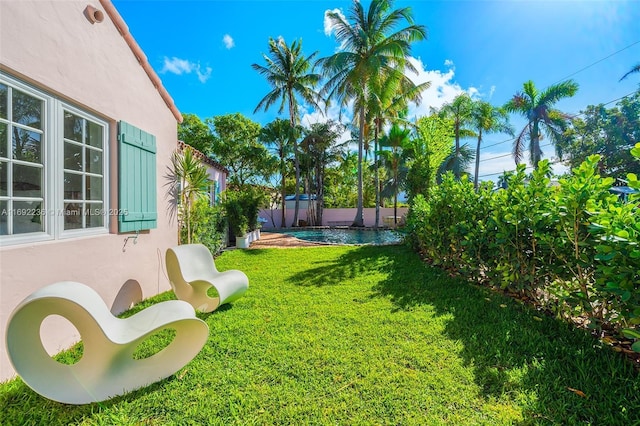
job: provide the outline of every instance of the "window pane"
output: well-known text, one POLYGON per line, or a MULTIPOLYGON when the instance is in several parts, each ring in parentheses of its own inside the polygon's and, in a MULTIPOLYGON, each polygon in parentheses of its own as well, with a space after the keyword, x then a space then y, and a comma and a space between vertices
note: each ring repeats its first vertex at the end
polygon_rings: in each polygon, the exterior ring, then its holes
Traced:
POLYGON ((0 123, 0 157, 7 158, 9 158, 8 153, 9 152, 8 147, 8 140, 7 136, 8 134, 7 129, 7 125, 4 123, 0 123))
POLYGON ((13 234, 29 233, 34 232, 42 232, 44 229, 41 206, 42 208, 42 201, 14 201, 12 213, 13 219, 13 234))
POLYGON ((98 177, 86 176, 86 200, 102 200, 102 178, 98 177))
POLYGON ((82 204, 78 203, 65 203, 64 218, 64 230, 73 229, 82 229, 82 219, 83 211, 82 204))
POLYGON ((65 142, 64 145, 64 168, 70 170, 82 171, 82 146, 71 143, 65 142))
POLYGON ((19 160, 42 164, 41 153, 41 134, 23 129, 14 128, 12 142, 13 158, 19 160))
POLYGON ((98 174, 103 174, 102 167, 102 163, 103 159, 101 151, 90 149, 86 149, 85 166, 85 171, 89 173, 98 174))
POLYGON ((64 138, 70 139, 79 142, 83 142, 82 137, 83 133, 84 119, 73 114, 69 112, 65 111, 64 114, 64 138))
POLYGON ((91 146, 98 148, 103 148, 103 126, 87 121, 88 133, 88 139, 87 143, 91 146))
POLYGON ((9 215, 8 208, 8 201, 0 201, 0 235, 8 235, 8 216, 9 215))
POLYGON ((82 185, 82 175, 75 174, 69 173, 64 173, 64 199, 82 199, 83 192, 82 185))
POLYGON ((103 206, 100 202, 100 204, 88 204, 85 212, 86 228, 95 227, 102 227, 104 223, 104 218, 103 213, 104 211, 103 206))
POLYGON ((42 168, 22 165, 13 163, 13 197, 35 197, 39 198, 43 197, 42 186, 42 168))
POLYGON ((7 196, 8 194, 8 173, 9 163, 0 161, 0 196, 7 196))
POLYGON ((0 118, 4 118, 5 119, 7 118, 8 104, 8 88, 5 84, 0 84, 0 118))
POLYGON ((42 129, 42 124, 41 120, 43 105, 43 101, 35 98, 13 88, 12 108, 13 114, 13 122, 19 123, 37 129, 42 129))

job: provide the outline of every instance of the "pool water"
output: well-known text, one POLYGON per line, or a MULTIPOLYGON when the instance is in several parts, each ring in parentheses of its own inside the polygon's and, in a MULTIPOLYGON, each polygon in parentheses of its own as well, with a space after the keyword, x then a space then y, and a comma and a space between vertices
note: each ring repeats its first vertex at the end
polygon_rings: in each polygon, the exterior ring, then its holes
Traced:
POLYGON ((399 232, 391 230, 344 229, 306 229, 304 230, 287 230, 286 234, 290 235, 299 239, 307 241, 335 244, 349 244, 360 245, 364 244, 381 245, 400 244, 403 239, 403 235, 399 232))

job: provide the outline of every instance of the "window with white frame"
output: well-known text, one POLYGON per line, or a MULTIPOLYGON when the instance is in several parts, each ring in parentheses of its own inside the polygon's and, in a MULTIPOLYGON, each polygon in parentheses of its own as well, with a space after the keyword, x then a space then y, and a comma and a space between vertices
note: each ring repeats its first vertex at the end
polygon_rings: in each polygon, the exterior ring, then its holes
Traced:
POLYGON ((107 232, 108 221, 107 212, 107 123, 58 99, 0 73, 0 245, 107 232))

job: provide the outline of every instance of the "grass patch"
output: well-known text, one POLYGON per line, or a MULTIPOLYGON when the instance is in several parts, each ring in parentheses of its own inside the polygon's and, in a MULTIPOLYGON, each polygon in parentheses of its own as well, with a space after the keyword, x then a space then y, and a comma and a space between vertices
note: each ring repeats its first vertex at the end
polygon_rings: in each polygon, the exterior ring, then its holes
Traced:
MULTIPOLYGON (((407 248, 366 246, 228 251, 216 260, 219 270, 238 268, 249 275, 250 289, 242 299, 211 314, 198 314, 210 327, 210 339, 196 358, 172 377, 108 402, 79 406, 62 405, 40 397, 18 379, 0 385, 0 424, 97 425, 195 425, 348 424, 439 425, 636 424, 640 416, 640 379, 623 356, 601 346, 583 331, 570 329, 566 324, 543 316, 516 301, 475 286, 426 265, 407 248)), ((154 354, 167 340, 160 335, 156 341, 151 338, 141 350, 154 354)), ((137 305, 131 313, 158 301, 173 298, 173 293, 165 293, 137 305)))

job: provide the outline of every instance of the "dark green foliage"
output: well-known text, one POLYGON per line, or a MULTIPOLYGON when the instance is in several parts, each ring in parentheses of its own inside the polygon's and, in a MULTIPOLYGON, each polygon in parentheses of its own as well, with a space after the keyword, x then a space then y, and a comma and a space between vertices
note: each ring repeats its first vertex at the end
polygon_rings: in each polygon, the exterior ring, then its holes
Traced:
POLYGON ((492 207, 488 225, 496 239, 488 246, 495 251, 491 257, 495 263, 488 266, 497 273, 496 280, 501 287, 527 294, 535 293, 537 287, 548 282, 545 267, 550 261, 545 250, 541 245, 541 238, 548 234, 552 219, 549 213, 552 189, 549 185, 550 165, 545 159, 528 179, 524 172, 524 165, 519 165, 515 173, 507 179, 507 188, 496 192, 492 198, 492 207))
POLYGON ((232 233, 237 237, 245 235, 249 231, 255 230, 258 226, 258 217, 260 208, 265 204, 267 197, 263 190, 257 187, 246 185, 239 188, 229 188, 223 194, 223 198, 222 205, 226 213, 227 220, 232 233))
POLYGON ((213 137, 208 126, 195 114, 183 114, 183 122, 178 125, 178 139, 189 145, 208 156, 212 154, 212 149, 213 137))
POLYGON ((589 155, 598 154, 602 156, 598 171, 601 175, 617 178, 624 178, 627 173, 633 173, 640 174, 640 162, 636 161, 630 153, 630 149, 640 140, 640 90, 633 95, 623 98, 612 108, 607 108, 601 104, 596 106, 590 105, 581 113, 582 117, 577 117, 572 120, 571 127, 567 129, 557 143, 557 150, 572 168, 578 167, 589 155))
MULTIPOLYGON (((640 339, 640 219, 636 199, 625 205, 608 191, 614 180, 598 175, 600 156, 589 156, 570 176, 560 180, 557 186, 550 185, 550 167, 548 161, 541 161, 532 175, 526 176, 523 165, 505 179, 508 187, 493 192, 486 187, 474 194, 472 185, 465 180, 457 181, 450 175, 445 176, 442 183, 430 192, 428 204, 421 195, 413 200, 408 218, 408 228, 413 246, 427 257, 430 262, 487 284, 515 292, 535 302, 537 306, 556 312, 559 316, 581 322, 592 328, 611 330, 632 339, 640 339)), ((629 173, 628 178, 631 187, 640 187, 637 176, 629 173)), ((632 150, 633 156, 640 157, 640 143, 632 150)), ((632 347, 640 352, 640 340, 632 347)))
MULTIPOLYGON (((200 199, 195 202, 191 209, 190 217, 191 223, 191 243, 197 243, 204 244, 215 255, 223 249, 225 245, 225 228, 226 222, 223 210, 221 206, 210 206, 208 199, 200 199)), ((180 244, 187 244, 187 227, 180 227, 180 244)))

